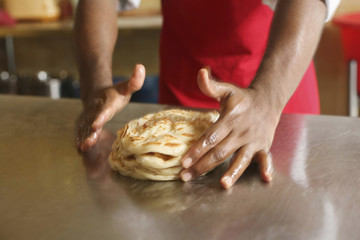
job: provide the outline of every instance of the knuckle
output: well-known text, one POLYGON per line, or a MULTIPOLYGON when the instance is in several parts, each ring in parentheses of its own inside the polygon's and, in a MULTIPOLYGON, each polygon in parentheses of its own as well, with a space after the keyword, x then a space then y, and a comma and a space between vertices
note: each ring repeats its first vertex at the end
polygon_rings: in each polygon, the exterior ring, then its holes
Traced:
POLYGON ((254 154, 253 153, 253 152, 249 150, 245 150, 243 153, 242 158, 241 158, 243 162, 247 164, 247 163, 251 162, 252 159, 254 154))
POLYGON ((206 172, 206 169, 204 165, 202 164, 196 164, 194 167, 193 165, 192 172, 194 176, 199 176, 206 172))
POLYGON ((243 130, 237 132, 237 137, 239 138, 243 138, 241 137, 245 138, 248 138, 250 133, 250 129, 248 128, 244 129, 241 129, 243 130))
POLYGON ((191 156, 191 157, 193 160, 198 159, 201 157, 202 152, 201 147, 200 147, 196 145, 195 145, 191 148, 190 148, 186 154, 186 156, 191 156))
POLYGON ((215 150, 211 155, 211 159, 214 160, 212 161, 217 163, 219 162, 223 162, 226 157, 226 153, 224 149, 222 148, 215 150))
POLYGON ((217 133, 215 132, 210 133, 207 137, 206 135, 204 142, 203 143, 203 147, 208 147, 206 146, 214 145, 217 141, 217 133))
POLYGON ((201 150, 200 149, 196 147, 196 149, 195 147, 193 151, 196 156, 199 156, 201 154, 201 150))
POLYGON ((252 160, 253 154, 250 153, 252 152, 245 152, 244 157, 244 159, 246 162, 250 162, 252 160))

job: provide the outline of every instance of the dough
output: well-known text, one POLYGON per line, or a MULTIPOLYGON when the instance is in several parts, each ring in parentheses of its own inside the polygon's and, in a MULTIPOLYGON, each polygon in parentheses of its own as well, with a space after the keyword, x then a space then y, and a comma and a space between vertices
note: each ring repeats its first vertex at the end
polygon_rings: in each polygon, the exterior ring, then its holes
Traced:
POLYGON ((215 111, 204 112, 176 109, 172 109, 146 115, 140 118, 131 121, 118 131, 117 138, 113 144, 112 151, 109 158, 109 162, 113 170, 117 171, 126 176, 130 176, 137 179, 148 179, 160 181, 174 180, 179 178, 179 174, 182 169, 180 161, 182 156, 193 144, 219 117, 219 113, 215 111))

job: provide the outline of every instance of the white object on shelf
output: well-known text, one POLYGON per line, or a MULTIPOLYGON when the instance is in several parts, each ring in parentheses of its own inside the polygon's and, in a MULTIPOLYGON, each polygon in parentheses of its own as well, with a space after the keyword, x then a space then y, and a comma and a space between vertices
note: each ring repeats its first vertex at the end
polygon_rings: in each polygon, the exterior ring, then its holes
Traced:
POLYGON ((52 79, 48 81, 50 82, 49 83, 50 95, 51 99, 59 99, 60 97, 60 89, 61 85, 60 84, 60 80, 58 79, 52 79))
POLYGON ((359 100, 357 90, 357 69, 358 65, 356 60, 351 60, 349 63, 349 115, 352 117, 358 117, 359 105, 359 100))

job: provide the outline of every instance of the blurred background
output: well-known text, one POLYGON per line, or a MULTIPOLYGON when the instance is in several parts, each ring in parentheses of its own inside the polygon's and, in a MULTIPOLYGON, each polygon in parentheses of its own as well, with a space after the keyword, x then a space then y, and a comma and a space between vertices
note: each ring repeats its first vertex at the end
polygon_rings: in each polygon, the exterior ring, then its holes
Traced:
MULTIPOLYGON (((46 96, 54 98, 79 98, 79 87, 77 70, 72 51, 72 34, 73 16, 78 0, 0 0, 0 93, 26 95, 46 96)), ((140 8, 119 14, 119 36, 114 55, 113 66, 114 82, 129 78, 136 63, 142 63, 146 66, 147 72, 146 84, 142 90, 133 97, 132 101, 157 102, 157 90, 159 65, 158 54, 158 46, 162 21, 160 13, 160 0, 142 0, 140 8)), ((325 24, 324 30, 314 59, 318 78, 322 114, 337 115, 349 115, 349 60, 345 54, 343 46, 348 44, 342 41, 341 26, 331 21, 325 24)), ((342 0, 334 19, 353 13, 360 13, 360 0, 342 0)))

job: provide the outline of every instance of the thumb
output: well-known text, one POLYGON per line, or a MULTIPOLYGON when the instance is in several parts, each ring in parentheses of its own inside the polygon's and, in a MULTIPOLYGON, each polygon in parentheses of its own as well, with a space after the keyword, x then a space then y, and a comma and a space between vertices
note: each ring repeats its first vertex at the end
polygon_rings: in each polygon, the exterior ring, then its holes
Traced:
POLYGON ((128 81, 127 86, 129 93, 130 94, 134 93, 136 91, 140 90, 143 85, 145 78, 146 74, 145 67, 141 64, 136 64, 132 75, 128 81))
POLYGON ((233 91, 229 85, 229 84, 218 82, 214 80, 210 79, 209 74, 207 69, 203 68, 199 70, 198 75, 197 82, 198 80, 198 85, 201 91, 207 96, 217 100, 218 101, 227 96, 233 91))

